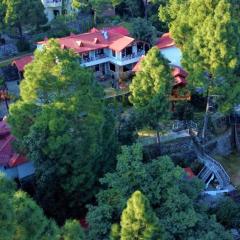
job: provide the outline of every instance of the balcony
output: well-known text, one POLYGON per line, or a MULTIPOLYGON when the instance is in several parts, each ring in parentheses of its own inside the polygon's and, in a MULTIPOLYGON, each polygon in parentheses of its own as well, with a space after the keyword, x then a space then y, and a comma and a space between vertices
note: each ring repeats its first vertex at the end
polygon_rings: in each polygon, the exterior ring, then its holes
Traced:
POLYGON ((140 57, 145 54, 145 51, 138 51, 140 52, 129 54, 131 55, 127 55, 122 57, 122 61, 124 61, 132 59, 139 57, 140 57))
POLYGON ((54 8, 58 7, 62 7, 62 0, 47 0, 43 1, 44 6, 47 7, 54 8))
POLYGON ((120 58, 111 58, 111 60, 110 61, 120 66, 121 66, 129 64, 138 62, 139 58, 145 54, 145 51, 141 50, 143 51, 138 51, 137 53, 133 53, 125 56, 123 56, 120 58))
POLYGON ((110 61, 109 60, 109 57, 105 54, 97 54, 99 55, 95 55, 95 57, 88 57, 82 58, 80 59, 80 63, 82 66, 86 66, 87 67, 92 66, 106 62, 110 61))

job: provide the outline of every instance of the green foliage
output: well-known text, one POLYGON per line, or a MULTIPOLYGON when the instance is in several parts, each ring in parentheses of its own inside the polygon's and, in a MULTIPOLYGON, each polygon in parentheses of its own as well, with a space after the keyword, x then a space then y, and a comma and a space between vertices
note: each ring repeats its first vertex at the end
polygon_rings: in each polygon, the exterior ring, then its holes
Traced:
POLYGON ((231 109, 234 104, 239 102, 239 69, 240 65, 239 54, 239 36, 240 32, 239 15, 240 4, 236 1, 232 0, 225 0, 213 1, 203 0, 199 1, 193 0, 170 0, 168 6, 160 8, 160 18, 169 23, 170 31, 177 45, 182 49, 183 55, 182 63, 189 73, 189 82, 195 87, 203 87, 206 93, 221 95, 220 106, 222 111, 227 111, 231 109), (211 77, 206 77, 206 73, 209 73, 211 77))
POLYGON ((238 228, 240 224, 240 208, 238 204, 231 199, 230 198, 226 198, 221 201, 218 204, 213 210, 212 212, 214 212, 218 221, 225 226, 230 229, 233 228, 238 228))
POLYGON ((61 224, 67 216, 78 216, 83 208, 85 203, 92 199, 98 188, 98 177, 113 168, 117 145, 115 131, 115 119, 104 104, 102 100, 103 92, 101 88, 94 80, 91 72, 80 67, 76 56, 73 52, 61 49, 55 41, 50 40, 43 50, 35 52, 34 61, 26 67, 23 81, 20 86, 21 99, 10 107, 9 122, 12 128, 13 134, 17 137, 19 148, 27 154, 28 158, 35 162, 36 170, 37 199, 49 216, 54 216, 61 224))
POLYGON ((161 227, 158 219, 153 211, 147 198, 139 191, 135 191, 127 202, 127 207, 123 211, 121 218, 121 240, 136 240, 140 239, 145 240, 158 239, 162 239, 163 234, 161 231, 161 227))
POLYGON ((85 236, 83 230, 80 225, 78 221, 76 220, 67 220, 62 228, 62 232, 61 237, 62 240, 84 240, 85 238, 85 236))
POLYGON ((149 21, 139 17, 137 18, 135 18, 131 19, 130 26, 129 28, 131 36, 138 40, 141 40, 149 43, 152 45, 155 43, 156 39, 156 30, 149 21))
POLYGON ((19 52, 29 51, 30 49, 30 43, 25 39, 21 39, 17 41, 16 45, 18 49, 19 52))
POLYGON ((6 9, 6 11, 4 15, 4 19, 6 24, 17 27, 19 31, 20 36, 22 36, 22 26, 30 24, 38 28, 40 24, 42 24, 46 22, 47 21, 46 17, 44 13, 44 8, 42 2, 37 0, 3 0, 3 3, 6 9))
POLYGON ((3 240, 30 240, 28 239, 37 240, 58 240, 57 236, 59 232, 59 230, 55 223, 51 220, 47 219, 44 215, 42 210, 25 192, 21 191, 16 191, 16 187, 13 183, 6 179, 4 175, 0 175, 0 186, 1 190, 0 197, 2 206, 0 211, 1 219, 1 227, 0 238, 3 240))
POLYGON ((168 119, 170 106, 169 98, 171 90, 171 86, 173 81, 170 68, 167 62, 160 53, 159 49, 153 47, 144 58, 141 63, 141 69, 136 75, 133 79, 130 89, 131 92, 130 101, 139 113, 142 116, 140 117, 145 124, 155 128, 157 127, 160 120, 168 119))
POLYGON ((112 224, 110 236, 110 240, 119 240, 120 238, 120 225, 118 224, 112 224))
MULTIPOLYGON (((143 155, 141 146, 137 144, 130 147, 123 147, 122 152, 118 157, 118 161, 116 171, 111 173, 107 173, 100 181, 106 189, 100 191, 97 196, 97 206, 89 206, 89 210, 87 218, 90 225, 88 239, 107 239, 110 233, 112 224, 120 222, 121 213, 126 206, 127 201, 133 192, 137 190, 141 191, 149 200, 150 204, 158 218, 161 224, 166 230, 166 239, 217 239, 217 234, 222 239, 231 239, 229 233, 224 231, 223 227, 210 217, 196 203, 197 196, 203 187, 196 178, 194 181, 183 179, 184 174, 181 168, 175 167, 169 157, 161 157, 145 164, 143 161, 143 155)), ((117 240, 117 230, 115 236, 117 240)))

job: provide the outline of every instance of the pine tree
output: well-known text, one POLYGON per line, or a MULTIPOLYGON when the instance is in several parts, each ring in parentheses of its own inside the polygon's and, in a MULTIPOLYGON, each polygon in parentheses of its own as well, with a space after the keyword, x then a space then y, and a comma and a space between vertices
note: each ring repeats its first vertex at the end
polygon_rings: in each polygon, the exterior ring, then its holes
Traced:
POLYGON ((121 218, 121 240, 151 240, 155 239, 158 240, 162 239, 163 232, 162 234, 161 229, 158 219, 153 211, 150 206, 148 199, 139 191, 135 191, 130 198, 127 203, 127 207, 123 211, 121 218))
POLYGON ((153 47, 148 53, 145 57, 141 63, 141 68, 140 70, 133 79, 130 89, 131 93, 130 100, 137 111, 139 115, 139 119, 141 119, 144 124, 149 126, 157 131, 157 138, 160 148, 160 138, 159 134, 160 128, 160 121, 166 121, 169 117, 169 113, 170 103, 169 99, 172 85, 173 81, 170 68, 166 60, 160 53, 159 48, 153 47))

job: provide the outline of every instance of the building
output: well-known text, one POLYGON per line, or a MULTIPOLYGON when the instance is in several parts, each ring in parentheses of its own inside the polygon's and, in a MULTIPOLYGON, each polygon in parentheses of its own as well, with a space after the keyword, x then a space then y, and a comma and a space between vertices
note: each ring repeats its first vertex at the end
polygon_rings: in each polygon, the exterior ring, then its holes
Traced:
POLYGON ((21 182, 34 175, 34 167, 32 162, 27 161, 27 159, 23 156, 15 152, 12 146, 13 143, 15 139, 13 135, 11 135, 11 131, 10 128, 6 122, 5 118, 4 120, 0 121, 0 172, 1 172, 5 174, 7 178, 12 179, 18 180, 21 182))
POLYGON ((176 66, 181 67, 182 52, 181 51, 176 45, 174 41, 171 37, 170 33, 164 33, 159 39, 156 45, 160 50, 162 54, 165 58, 169 60, 170 64, 176 66))
MULTIPOLYGON (((129 32, 126 28, 119 26, 106 28, 101 30, 94 28, 89 32, 81 34, 72 34, 69 36, 57 39, 62 49, 72 49, 79 57, 79 64, 82 66, 93 70, 97 79, 102 80, 109 79, 123 80, 129 77, 132 72, 133 67, 139 60, 149 49, 149 44, 145 42, 136 40, 128 36, 129 32)), ((17 68, 21 76, 24 70, 25 65, 32 61, 32 56, 27 56, 16 60, 12 62, 17 68)), ((47 40, 37 43, 37 47, 40 51, 47 42, 47 40)))
POLYGON ((55 17, 64 13, 64 14, 68 13, 72 11, 71 2, 71 0, 41 0, 43 4, 45 9, 45 13, 48 19, 48 21, 50 21, 55 18, 55 17))

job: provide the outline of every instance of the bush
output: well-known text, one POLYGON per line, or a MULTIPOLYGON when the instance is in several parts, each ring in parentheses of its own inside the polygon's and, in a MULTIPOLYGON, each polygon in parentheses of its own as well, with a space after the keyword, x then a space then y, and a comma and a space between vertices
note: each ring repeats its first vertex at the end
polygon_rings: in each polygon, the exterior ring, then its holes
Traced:
POLYGON ((30 43, 25 39, 21 39, 17 41, 16 45, 19 52, 29 51, 30 49, 30 43))

